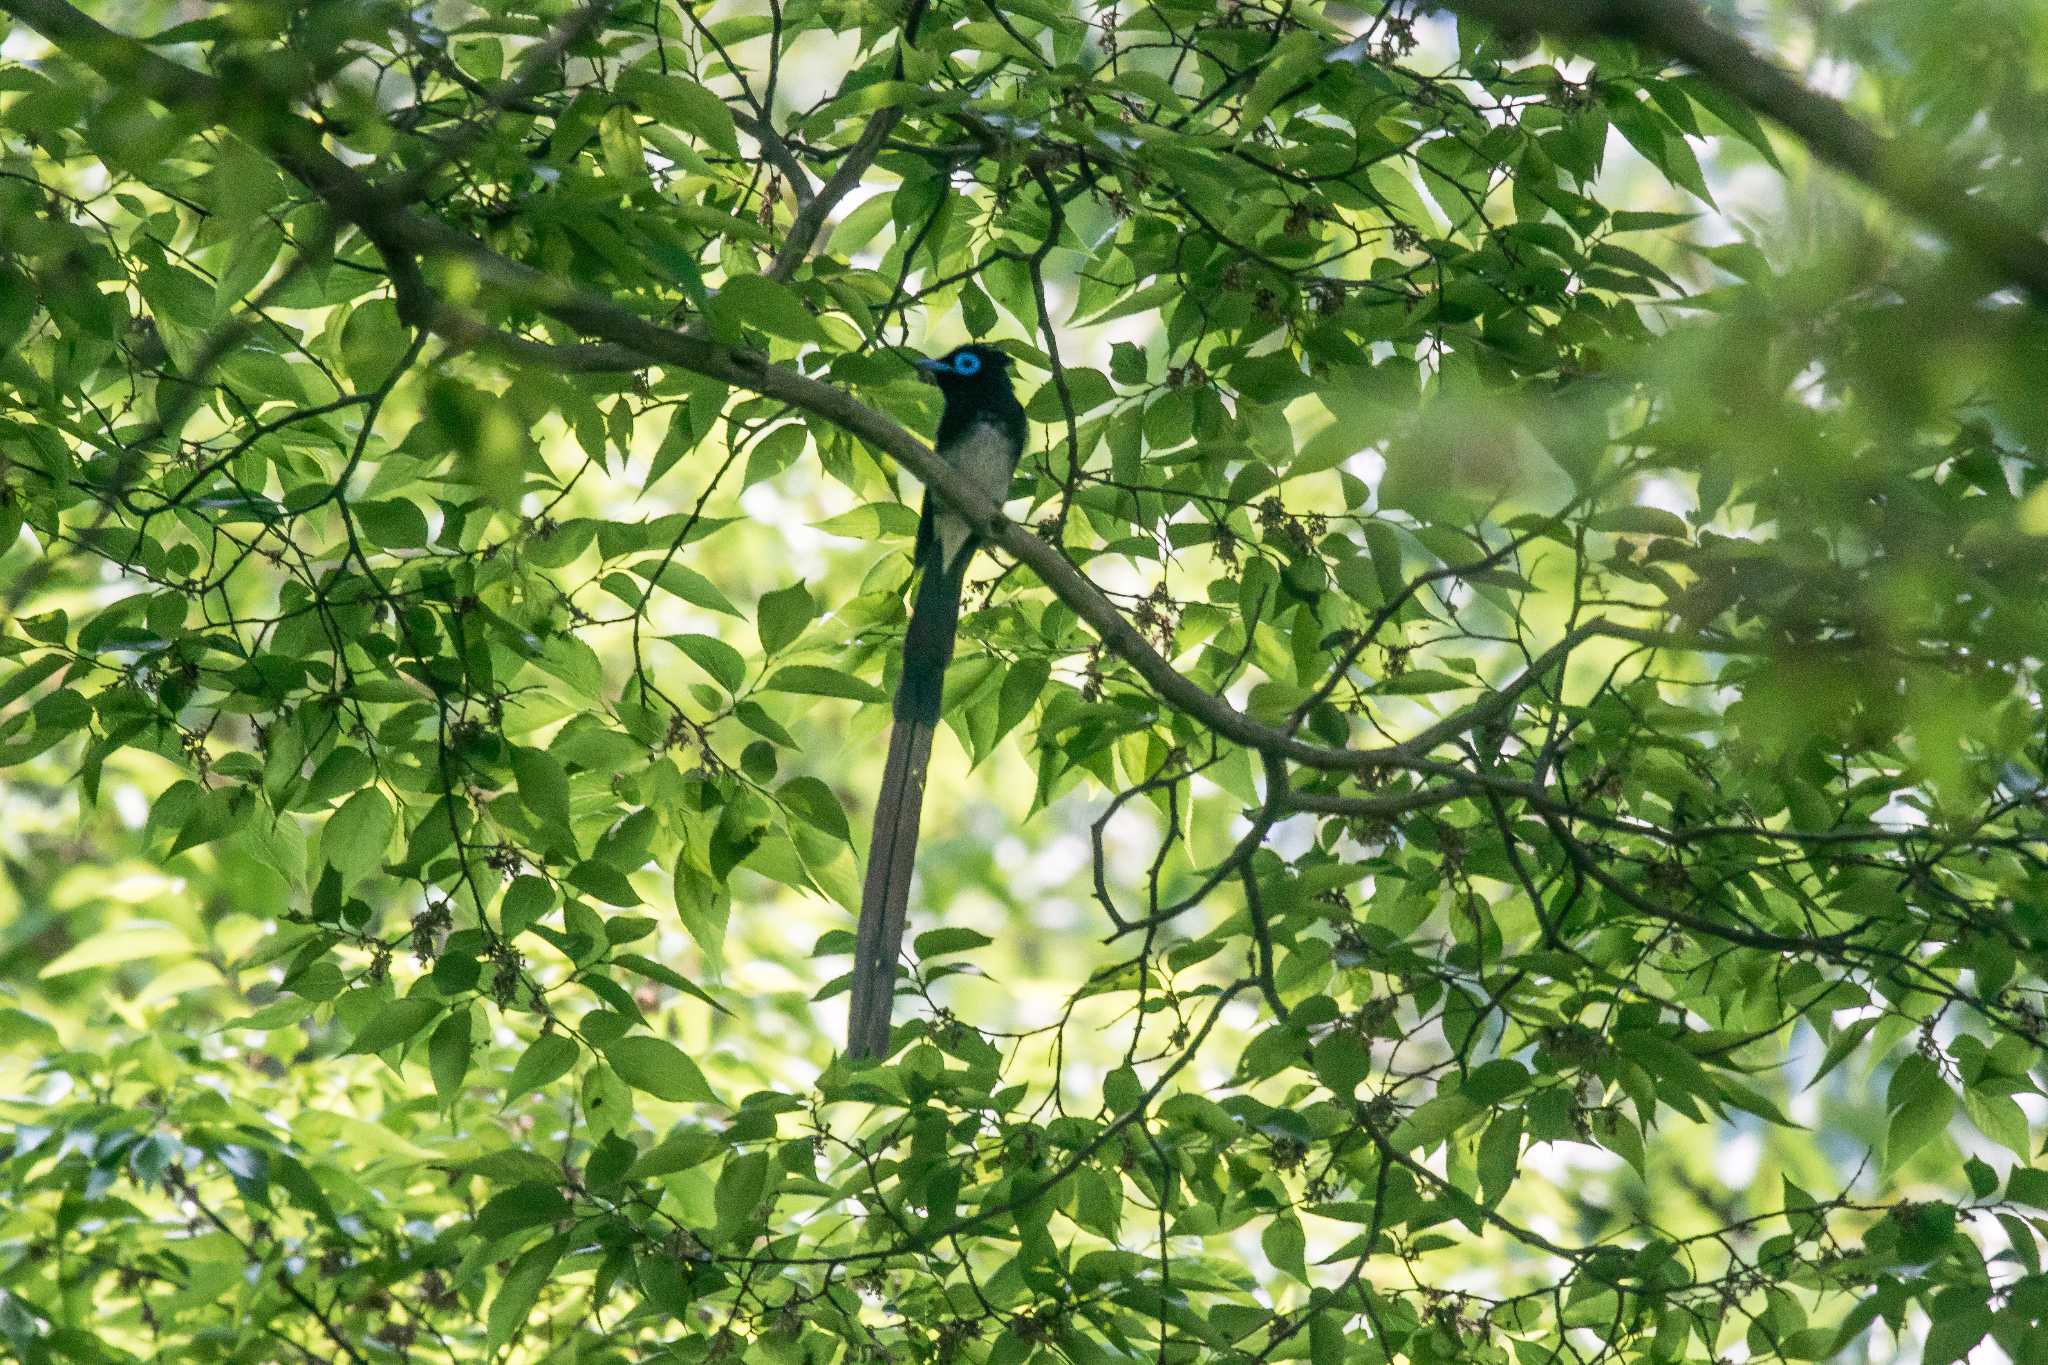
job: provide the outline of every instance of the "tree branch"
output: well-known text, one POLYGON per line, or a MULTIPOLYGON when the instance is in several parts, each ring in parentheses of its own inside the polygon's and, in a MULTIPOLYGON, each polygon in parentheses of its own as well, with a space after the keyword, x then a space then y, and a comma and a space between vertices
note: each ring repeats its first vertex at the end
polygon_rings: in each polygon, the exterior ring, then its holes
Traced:
POLYGON ((736 126, 756 141, 764 158, 781 173, 801 211, 816 198, 810 175, 793 154, 787 142, 768 117, 736 109, 732 113, 736 126))
POLYGON ((779 53, 781 19, 778 12, 775 18, 776 29, 770 40, 770 66, 767 89, 762 97, 756 97, 738 65, 716 35, 689 4, 678 7, 703 40, 710 44, 739 84, 742 99, 753 112, 734 108, 732 115, 736 125, 755 139, 764 158, 782 174, 801 210, 807 208, 815 195, 810 176, 792 154, 786 141, 773 122, 774 89, 779 53))
MULTIPOLYGON (((809 202, 802 204, 781 247, 764 273, 774 280, 788 281, 808 257, 832 211, 858 185, 903 114, 900 106, 892 105, 876 110, 833 174, 809 202)), ((929 0, 910 0, 903 19, 901 43, 913 44, 929 0)), ((905 68, 900 47, 894 67, 895 78, 901 80, 905 68)))
POLYGON ((1686 62, 1713 85, 1796 136, 1816 158, 1844 172, 1927 224, 2040 302, 2048 302, 2048 243, 1976 198, 1931 149, 1906 140, 1881 138, 1835 99, 1810 89, 1734 34, 1710 22, 1690 0, 1449 0, 1450 7, 1505 31, 1537 31, 1563 39, 1587 36, 1621 38, 1686 62))
POLYGON ((902 114, 899 107, 892 106, 876 111, 831 178, 799 210, 784 241, 764 274, 779 281, 787 281, 808 257, 833 209, 858 185, 902 114))

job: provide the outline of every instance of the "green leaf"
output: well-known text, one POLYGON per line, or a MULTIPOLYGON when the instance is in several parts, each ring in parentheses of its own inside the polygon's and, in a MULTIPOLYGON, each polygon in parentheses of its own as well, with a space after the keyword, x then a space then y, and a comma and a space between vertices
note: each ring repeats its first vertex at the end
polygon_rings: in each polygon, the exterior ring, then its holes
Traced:
POLYGON ((607 175, 610 179, 636 185, 648 178, 644 147, 636 124, 630 111, 620 108, 608 112, 599 122, 600 155, 607 175))
POLYGON ((1932 1310, 1921 1365, 1950 1365, 1964 1358, 1993 1329, 1994 1319, 1990 1306, 1979 1293, 1961 1287, 1940 1293, 1932 1310))
POLYGON ((2048 1209, 2048 1170, 2041 1170, 2030 1167, 2016 1166, 2008 1175, 2006 1197, 2011 1200, 2031 1205, 2038 1208, 2048 1209))
POLYGON ((721 640, 702 634, 685 634, 664 637, 700 667, 730 694, 737 694, 743 685, 747 672, 746 661, 738 650, 721 640))
POLYGON ((47 979, 82 970, 171 955, 190 956, 195 949, 184 931, 136 920, 128 920, 113 929, 93 936, 77 944, 44 966, 38 974, 39 979, 47 979))
POLYGON ((390 379, 411 343, 409 333, 399 319, 396 303, 388 299, 370 299, 351 308, 343 328, 340 347, 342 364, 355 388, 360 391, 374 390, 390 379))
POLYGON ((728 1149, 725 1140, 718 1134, 705 1129, 678 1127, 660 1142, 642 1154, 631 1168, 629 1174, 633 1180, 648 1179, 691 1168, 728 1149))
POLYGON ((579 1098, 585 1124, 593 1135, 619 1134, 630 1135, 633 1116, 633 1108, 630 1089, 609 1065, 598 1064, 590 1067, 585 1072, 579 1098))
POLYGON ((1480 1104, 1496 1104, 1521 1092, 1529 1083, 1529 1071, 1523 1064, 1510 1058, 1497 1058, 1472 1069, 1461 1088, 1461 1093, 1480 1104))
POLYGON ((561 1034, 546 1034, 531 1043, 515 1066, 506 1091, 505 1102, 509 1103, 556 1080, 568 1072, 578 1058, 579 1048, 573 1040, 561 1034))
POLYGON ((1116 1238, 1121 1227, 1123 1204, 1119 1184, 1095 1168, 1084 1166, 1076 1175, 1076 1218, 1083 1226, 1107 1238, 1116 1238))
POLYGON ((777 798, 809 824, 836 839, 850 842, 851 832, 845 813, 832 789, 820 779, 809 775, 800 775, 784 783, 777 791, 777 798))
POLYGON ((1018 659, 1006 670, 998 699, 996 726, 988 741, 990 749, 1027 717, 1043 693, 1050 676, 1050 662, 1041 656, 1026 656, 1018 659))
POLYGON ((714 972, 723 971, 723 947, 731 904, 731 896, 723 881, 683 858, 678 858, 673 879, 674 898, 684 926, 714 972))
POLYGON ((703 575, 676 562, 657 558, 642 561, 631 566, 631 571, 640 577, 649 580, 682 600, 711 611, 738 617, 741 613, 720 590, 703 575))
POLYGON ((816 616, 817 605, 802 581, 791 586, 762 595, 757 610, 757 628, 763 651, 772 655, 794 642, 816 616))
POLYGON ((1955 1110, 1955 1095, 1933 1063, 1916 1054, 1902 1059, 1888 1086, 1887 1103, 1892 1115, 1887 1131, 1883 1168, 1886 1175, 1896 1173, 1914 1153, 1945 1132, 1955 1110))
POLYGON ((562 568, 574 562, 584 554, 597 537, 600 528, 598 523, 590 519, 578 518, 559 524, 550 531, 538 530, 525 541, 524 553, 527 564, 543 568, 562 568))
POLYGON ((694 1062, 672 1043, 649 1035, 633 1035, 616 1040, 603 1048, 606 1060, 630 1087, 672 1102, 722 1103, 694 1062))
POLYGON ((1829 1044, 1815 1075, 1806 1085, 1809 1089, 1838 1066, 1864 1042, 1877 1023, 1875 1017, 1853 1021, 1844 1027, 1829 1044))
POLYGON ((341 744, 330 752, 314 771, 297 803, 300 808, 305 809, 324 805, 337 797, 365 786, 375 778, 376 770, 373 761, 362 750, 341 744))
POLYGON ((1258 66, 1259 74, 1243 103, 1239 121, 1240 127, 1248 130, 1262 123, 1279 102, 1324 66, 1323 38, 1313 31, 1299 30, 1289 34, 1262 56, 1258 66))
POLYGON ((1519 1162, 1523 1120, 1520 1110, 1509 1110, 1496 1115, 1488 1125, 1480 1140, 1476 1161, 1484 1205, 1489 1208, 1497 1206, 1515 1180, 1519 1162))
POLYGON ((1982 1092, 1974 1087, 1966 1087, 1961 1095, 1965 1111, 1979 1131, 2006 1147, 2023 1160, 2030 1158, 2033 1151, 2029 1122, 2018 1103, 2009 1095, 1982 1092))
POLYGON ((972 951, 993 945, 993 940, 979 931, 959 926, 950 926, 924 932, 918 935, 914 942, 916 956, 920 959, 930 959, 949 954, 972 951))
POLYGON ((1457 677, 1437 670, 1427 669, 1413 669, 1379 682, 1375 690, 1383 694, 1404 696, 1427 695, 1448 691, 1469 689, 1479 684, 1473 679, 1457 677))
POLYGON ((734 1153, 721 1170, 714 1193, 718 1240, 729 1240, 752 1223, 767 1192, 771 1169, 767 1152, 734 1153))
POLYGON ((321 847, 324 860, 341 874, 345 882, 355 881, 382 866, 396 823, 392 807, 381 792, 372 787, 357 792, 329 817, 322 833, 321 847))
POLYGON ((1104 1079, 1103 1092, 1104 1104, 1112 1111, 1120 1114, 1133 1112, 1144 1098, 1144 1086, 1134 1069, 1126 1064, 1112 1069, 1104 1079))
POLYGON ((406 1042, 442 1013, 445 1003, 436 999, 409 997, 385 1003, 372 1014, 345 1051, 345 1055, 380 1052, 406 1042))
POLYGON ((1646 1176, 1646 1156, 1641 1133, 1618 1107, 1600 1112, 1593 1121, 1594 1134, 1603 1146, 1623 1157, 1641 1178, 1646 1176))
POLYGON ((1261 1245, 1268 1259, 1276 1266, 1304 1283, 1309 1279, 1305 1261, 1306 1237, 1299 1219, 1289 1212, 1274 1218, 1268 1223, 1261 1236, 1261 1245))
POLYGON ((872 703, 886 701, 886 695, 879 689, 849 674, 828 667, 809 665, 789 665, 778 670, 764 685, 767 690, 806 695, 814 695, 872 703))
POLYGON ((426 517, 411 500, 401 499, 356 502, 348 504, 359 525, 375 545, 391 549, 417 549, 427 545, 429 530, 426 517))
POLYGON ((1754 112, 1739 99, 1698 77, 1680 77, 1675 82, 1687 95, 1756 149, 1774 170, 1783 170, 1769 139, 1754 112))
POLYGON ((728 278, 712 299, 714 314, 731 327, 749 326, 790 341, 830 344, 830 338, 819 321, 790 287, 760 275, 740 275, 728 278))
POLYGON ((512 751, 511 764, 517 782, 521 801, 546 830, 570 838, 570 795, 569 778, 562 764, 546 751, 520 746, 512 751))
POLYGON ((27 1045, 41 1051, 56 1051, 60 1045, 57 1030, 44 1020, 15 1008, 0 1008, 0 1048, 15 1048, 27 1045))
POLYGON ((540 1291, 547 1283, 569 1242, 567 1233, 549 1239, 523 1253, 508 1271, 491 1303, 487 1317, 487 1344, 492 1351, 502 1349, 520 1334, 537 1301, 540 1291))
POLYGON ((644 899, 633 887, 627 876, 611 864, 600 859, 593 859, 578 865, 569 872, 566 879, 573 886, 607 904, 619 907, 630 908, 645 904, 644 899))
POLYGON ((865 504, 815 524, 814 529, 827 534, 871 543, 885 539, 906 539, 915 535, 919 514, 907 505, 895 502, 865 504))
POLYGON ((643 111, 667 122, 670 126, 697 134, 716 150, 728 156, 741 155, 735 124, 729 107, 713 93, 685 77, 636 67, 621 74, 616 87, 619 94, 639 106, 643 111))
POLYGON ((1662 509, 1646 506, 1627 506, 1598 514, 1588 520, 1588 529, 1625 534, 1666 536, 1682 539, 1688 538, 1690 529, 1682 518, 1662 509))
POLYGON ((429 1041, 428 1050, 429 1066, 437 1094, 444 1108, 453 1104, 471 1065, 471 1014, 467 1007, 457 1006, 436 1029, 429 1041))
POLYGON ((1370 1055, 1362 1040, 1351 1030, 1339 1029, 1317 1043, 1312 1054, 1312 1063, 1319 1079, 1334 1093, 1348 1100, 1371 1069, 1370 1055))
POLYGON ((1342 1365, 1346 1358, 1346 1333, 1344 1329, 1344 1314, 1338 1311, 1324 1310, 1313 1313, 1309 1323, 1309 1365, 1342 1365))
POLYGON ((508 938, 516 937, 536 923, 554 907, 557 898, 553 887, 542 877, 523 875, 514 880, 507 890, 499 911, 500 930, 508 938))
MULTIPOLYGON (((65 655, 52 653, 43 655, 12 673, 0 684, 0 708, 4 708, 26 694, 66 665, 69 661, 65 655)), ((10 537, 9 546, 14 542, 10 537)))
POLYGON ((695 1301, 689 1278, 679 1260, 665 1251, 658 1250, 635 1258, 635 1273, 648 1302, 674 1319, 681 1320, 687 1318, 695 1301))
POLYGON ((640 955, 631 953, 620 953, 613 959, 618 966, 683 992, 725 1014, 732 1013, 714 999, 701 987, 665 965, 640 955))
POLYGON ((1480 1107, 1458 1091, 1439 1094, 1424 1102, 1397 1125, 1389 1140, 1396 1150, 1406 1152, 1435 1145, 1455 1133, 1480 1107))

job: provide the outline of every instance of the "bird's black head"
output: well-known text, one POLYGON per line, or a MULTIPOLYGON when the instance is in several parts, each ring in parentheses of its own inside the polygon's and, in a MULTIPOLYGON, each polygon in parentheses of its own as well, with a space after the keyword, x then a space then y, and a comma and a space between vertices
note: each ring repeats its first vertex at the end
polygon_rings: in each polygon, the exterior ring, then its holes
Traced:
POLYGON ((957 347, 939 359, 919 358, 913 363, 949 397, 992 392, 1009 393, 1011 359, 1004 351, 991 346, 976 343, 957 347))

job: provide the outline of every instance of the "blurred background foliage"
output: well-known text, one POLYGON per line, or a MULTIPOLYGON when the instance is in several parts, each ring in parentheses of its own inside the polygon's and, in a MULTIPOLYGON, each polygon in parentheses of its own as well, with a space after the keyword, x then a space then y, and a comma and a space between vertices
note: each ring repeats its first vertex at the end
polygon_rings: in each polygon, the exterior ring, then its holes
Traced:
POLYGON ((1508 34, 1432 6, 1240 0, 730 0, 726 3, 0 4, 0 581, 0 1339, 22 1360, 1023 1361, 2024 1361, 2048 1358, 2041 979, 2048 929, 2040 695, 2048 646, 2041 287, 1899 209, 1883 168, 1932 164, 1959 205, 2031 231, 2048 213, 2048 7, 2027 1, 1529 5, 1508 34), (833 1058, 919 493, 903 475, 938 407, 904 360, 974 336, 1013 351, 1035 426, 1003 536, 975 573, 927 810, 910 979, 892 1063, 855 1072, 833 1058), (1859 183, 1803 128, 1766 127, 1735 77, 1765 52, 1898 153, 1859 183), (1672 15, 1743 37, 1723 70, 1658 45, 1672 15))

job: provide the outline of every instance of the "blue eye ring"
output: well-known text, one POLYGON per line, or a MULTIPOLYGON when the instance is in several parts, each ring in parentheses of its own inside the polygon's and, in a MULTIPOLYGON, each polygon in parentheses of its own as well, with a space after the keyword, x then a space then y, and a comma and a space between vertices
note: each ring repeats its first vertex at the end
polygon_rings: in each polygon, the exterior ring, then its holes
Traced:
POLYGON ((956 373, 965 376, 971 376, 979 372, 982 363, 979 357, 969 351, 954 358, 953 368, 956 373))

